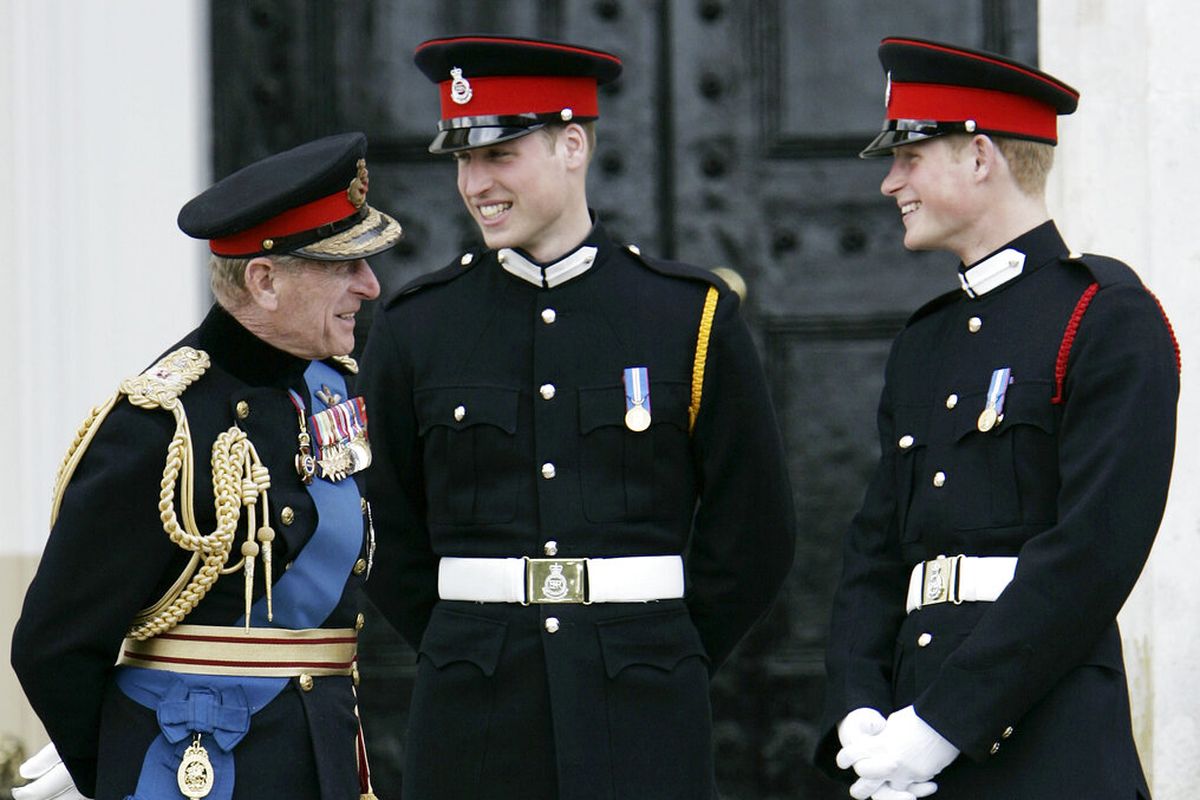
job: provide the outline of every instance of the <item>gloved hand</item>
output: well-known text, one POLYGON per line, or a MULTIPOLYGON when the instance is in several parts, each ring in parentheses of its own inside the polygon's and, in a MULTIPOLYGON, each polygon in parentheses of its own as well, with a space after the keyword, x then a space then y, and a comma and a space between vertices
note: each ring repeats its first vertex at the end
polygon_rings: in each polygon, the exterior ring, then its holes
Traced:
POLYGON ((19 769, 19 774, 28 782, 24 786, 11 788, 14 800, 89 800, 77 790, 60 756, 52 743, 48 743, 44 748, 23 763, 19 769))
MULTIPOLYGON (((871 707, 861 707, 848 713, 837 726, 837 733, 843 750, 865 739, 878 734, 884 729, 886 721, 880 712, 871 707)), ((850 794, 856 800, 867 800, 884 784, 884 780, 865 781, 861 778, 851 787, 850 794)), ((839 759, 839 767, 846 769, 849 765, 842 765, 839 759)))
MULTIPOLYGON (((871 800, 917 800, 933 794, 937 788, 936 782, 921 782, 910 784, 905 788, 900 788, 888 780, 870 796, 871 800)), ((867 779, 860 778, 856 785, 866 783, 867 779)), ((869 781, 874 784, 877 781, 869 781)))
MULTIPOLYGON (((841 768, 853 767, 867 787, 873 781, 882 779, 888 782, 892 791, 907 792, 915 797, 922 796, 908 789, 910 785, 927 783, 957 757, 960 750, 917 716, 914 707, 910 705, 890 714, 882 732, 874 736, 866 737, 839 751, 836 761, 841 768)), ((878 788, 872 791, 872 796, 878 792, 878 788)))

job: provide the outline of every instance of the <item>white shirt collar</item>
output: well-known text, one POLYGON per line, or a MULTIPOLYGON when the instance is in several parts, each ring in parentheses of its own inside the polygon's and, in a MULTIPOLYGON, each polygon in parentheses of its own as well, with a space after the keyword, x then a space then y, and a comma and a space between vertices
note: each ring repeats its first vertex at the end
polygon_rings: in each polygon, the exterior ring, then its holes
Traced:
POLYGON ((516 250, 504 248, 498 252, 499 263, 509 273, 541 288, 553 288, 583 274, 593 265, 597 251, 596 246, 583 246, 550 265, 542 267, 529 260, 516 250))
POLYGON ((1010 247, 991 256, 959 274, 963 291, 972 298, 985 294, 1022 274, 1026 257, 1024 253, 1010 247))

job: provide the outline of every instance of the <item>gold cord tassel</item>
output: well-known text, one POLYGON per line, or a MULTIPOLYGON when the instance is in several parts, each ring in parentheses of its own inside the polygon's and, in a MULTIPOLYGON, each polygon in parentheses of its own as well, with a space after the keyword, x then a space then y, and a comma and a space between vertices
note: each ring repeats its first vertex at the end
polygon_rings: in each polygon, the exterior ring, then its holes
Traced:
POLYGON ((262 558, 263 562, 268 621, 273 622, 272 583, 273 579, 272 570, 272 542, 275 536, 274 530, 268 524, 258 529, 257 537, 261 545, 262 558))

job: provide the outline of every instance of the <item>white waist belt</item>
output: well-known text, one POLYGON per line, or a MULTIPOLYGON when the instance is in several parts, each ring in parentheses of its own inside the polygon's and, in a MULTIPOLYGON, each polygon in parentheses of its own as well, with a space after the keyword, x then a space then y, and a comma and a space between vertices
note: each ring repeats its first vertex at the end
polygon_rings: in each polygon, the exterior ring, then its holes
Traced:
POLYGON ((926 606, 947 602, 955 603, 996 600, 1012 580, 1017 566, 1018 557, 972 557, 960 555, 952 557, 939 556, 935 559, 919 563, 912 569, 907 596, 906 609, 907 614, 926 606))
POLYGON ((569 603, 642 602, 684 597, 683 559, 677 555, 600 558, 476 558, 442 557, 439 564, 438 589, 440 599, 500 603, 569 603))

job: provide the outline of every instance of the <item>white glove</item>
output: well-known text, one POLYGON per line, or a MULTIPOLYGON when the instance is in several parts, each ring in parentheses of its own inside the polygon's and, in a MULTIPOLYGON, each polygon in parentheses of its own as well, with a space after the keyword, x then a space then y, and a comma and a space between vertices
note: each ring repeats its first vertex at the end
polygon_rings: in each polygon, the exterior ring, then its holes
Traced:
MULTIPOLYGON (((837 733, 843 750, 863 740, 876 735, 884 729, 886 721, 880 712, 871 707, 861 707, 848 713, 837 726, 837 733)), ((884 784, 884 780, 865 781, 861 778, 851 787, 850 794, 856 800, 867 800, 884 784)), ((839 766, 844 769, 849 767, 842 765, 839 760, 839 766)))
POLYGON ((860 777, 868 781, 882 779, 889 782, 893 791, 900 787, 907 792, 909 785, 929 782, 958 756, 960 750, 917 716, 913 707, 909 705, 891 714, 882 732, 845 747, 838 753, 837 762, 840 768, 853 767, 860 777))
POLYGON ((22 764, 19 769, 19 775, 29 782, 22 787, 12 787, 12 797, 16 800, 89 800, 77 790, 60 756, 52 743, 48 743, 45 747, 22 764))
MULTIPOLYGON (((886 782, 870 796, 871 800, 917 800, 933 794, 937 788, 936 783, 928 782, 921 782, 909 784, 906 789, 901 789, 891 782, 886 782)), ((866 783, 867 779, 860 778, 856 785, 866 783)), ((872 784, 878 782, 871 780, 872 784)))

